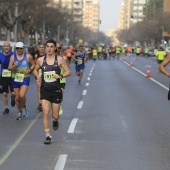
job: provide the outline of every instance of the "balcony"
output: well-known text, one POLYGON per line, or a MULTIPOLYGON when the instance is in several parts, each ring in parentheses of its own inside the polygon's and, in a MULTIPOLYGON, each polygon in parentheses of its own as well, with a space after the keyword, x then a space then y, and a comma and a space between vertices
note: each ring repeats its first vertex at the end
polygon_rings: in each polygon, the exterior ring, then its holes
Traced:
POLYGON ((81 17, 83 13, 82 10, 74 10, 73 13, 73 15, 81 15, 81 17))
POLYGON ((76 9, 82 9, 84 7, 81 5, 74 4, 73 8, 76 9))
POLYGON ((81 3, 82 5, 83 1, 84 0, 74 0, 74 3, 78 4, 76 3, 81 3))

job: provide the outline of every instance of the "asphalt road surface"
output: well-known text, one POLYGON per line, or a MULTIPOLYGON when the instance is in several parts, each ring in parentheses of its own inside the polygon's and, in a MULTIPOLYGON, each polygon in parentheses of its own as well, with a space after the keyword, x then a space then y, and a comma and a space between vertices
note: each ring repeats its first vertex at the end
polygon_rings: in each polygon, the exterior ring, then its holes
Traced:
MULTIPOLYGON (((63 109, 64 111, 59 120, 60 126, 57 132, 51 129, 52 141, 52 145, 44 145, 43 142, 45 138, 42 121, 42 113, 38 113, 36 109, 38 104, 37 99, 37 90, 34 75, 31 76, 31 81, 27 95, 27 106, 29 115, 21 121, 16 121, 17 109, 10 107, 10 114, 5 116, 0 113, 0 170, 170 170, 170 104, 167 98, 169 82, 168 78, 158 71, 156 61, 152 58, 146 58, 142 57, 138 59, 134 57, 125 57, 125 61, 115 59, 113 60, 97 60, 95 63, 91 60, 87 61, 83 79, 79 86, 78 79, 75 74, 74 63, 70 65, 73 74, 67 80, 67 84, 64 94, 63 109), (150 68, 151 77, 146 79, 146 74, 147 68, 150 68), (133 61, 133 67, 129 66, 130 61, 133 61)), ((0 112, 2 113, 4 108, 1 94, 0 99, 0 112)))

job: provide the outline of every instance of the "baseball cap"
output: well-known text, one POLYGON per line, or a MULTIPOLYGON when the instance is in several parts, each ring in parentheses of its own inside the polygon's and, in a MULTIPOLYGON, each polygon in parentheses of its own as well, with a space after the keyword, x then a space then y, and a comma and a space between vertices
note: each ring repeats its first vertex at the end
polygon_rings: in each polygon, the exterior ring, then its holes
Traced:
POLYGON ((22 42, 17 42, 16 44, 16 48, 17 47, 23 48, 24 47, 24 43, 22 42))

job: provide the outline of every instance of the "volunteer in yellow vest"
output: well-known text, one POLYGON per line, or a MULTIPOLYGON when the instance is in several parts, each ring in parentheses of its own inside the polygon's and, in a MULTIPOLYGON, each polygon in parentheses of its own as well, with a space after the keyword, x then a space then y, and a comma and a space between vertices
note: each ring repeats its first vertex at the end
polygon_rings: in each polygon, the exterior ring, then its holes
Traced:
POLYGON ((125 55, 125 50, 123 46, 122 48, 122 57, 126 56, 125 55))
POLYGON ((92 52, 94 62, 95 61, 96 61, 98 50, 97 52, 97 47, 94 47, 93 51, 92 52))
POLYGON ((116 48, 116 51, 117 59, 121 58, 120 57, 121 49, 118 45, 116 48))
POLYGON ((148 57, 149 49, 146 47, 144 51, 145 55, 145 57, 148 57))
POLYGON ((98 56, 100 60, 102 57, 102 47, 100 45, 98 48, 98 56))
POLYGON ((139 45, 136 49, 136 57, 138 58, 140 55, 140 49, 139 45))
POLYGON ((166 53, 163 48, 164 47, 160 47, 160 48, 156 53, 157 61, 158 65, 158 69, 160 65, 164 59, 166 55, 166 53))

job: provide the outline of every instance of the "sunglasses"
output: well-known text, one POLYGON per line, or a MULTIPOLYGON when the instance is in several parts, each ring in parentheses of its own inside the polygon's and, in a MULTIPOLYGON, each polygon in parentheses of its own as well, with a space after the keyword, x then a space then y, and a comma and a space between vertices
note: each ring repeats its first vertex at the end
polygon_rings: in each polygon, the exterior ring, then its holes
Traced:
POLYGON ((24 48, 16 47, 16 50, 22 50, 24 48))
POLYGON ((56 47, 59 49, 61 49, 61 47, 56 47))

